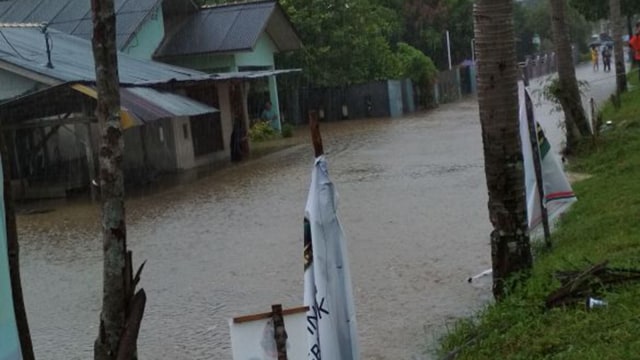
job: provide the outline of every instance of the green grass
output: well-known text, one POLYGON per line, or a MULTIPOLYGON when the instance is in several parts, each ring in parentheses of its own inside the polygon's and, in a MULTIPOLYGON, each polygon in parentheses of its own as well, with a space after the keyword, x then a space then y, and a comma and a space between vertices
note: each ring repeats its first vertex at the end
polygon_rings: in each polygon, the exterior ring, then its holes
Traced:
POLYGON ((640 268, 640 88, 633 78, 634 91, 622 95, 622 108, 616 111, 609 103, 603 110, 604 121, 612 120, 615 128, 602 134, 598 140, 584 145, 576 159, 572 159, 572 170, 594 175, 574 185, 579 200, 563 219, 559 228, 553 236, 554 248, 550 251, 538 252, 531 278, 500 303, 490 305, 475 318, 460 322, 440 343, 439 355, 443 356, 454 349, 463 348, 456 359, 594 359, 640 359, 640 282, 601 290, 600 296, 608 302, 608 307, 588 311, 582 306, 545 310, 544 305, 546 296, 560 285, 553 275, 554 271, 582 269, 592 263, 608 260, 612 266, 640 268))

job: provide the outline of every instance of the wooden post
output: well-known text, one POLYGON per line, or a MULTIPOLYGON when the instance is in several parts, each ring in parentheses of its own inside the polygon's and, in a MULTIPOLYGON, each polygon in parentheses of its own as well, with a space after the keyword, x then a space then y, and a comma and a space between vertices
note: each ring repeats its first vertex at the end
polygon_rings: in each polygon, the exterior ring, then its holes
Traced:
POLYGON ((541 157, 537 133, 537 128, 533 110, 533 104, 529 94, 525 89, 525 99, 526 113, 532 151, 538 194, 540 199, 540 206, 545 243, 547 247, 551 247, 550 228, 548 214, 545 202, 544 186, 541 165, 541 157))
POLYGON ((136 342, 146 300, 145 292, 141 289, 134 295, 141 268, 133 278, 131 253, 127 251, 124 197, 124 182, 122 166, 124 151, 124 142, 120 114, 120 101, 116 39, 116 18, 114 8, 114 0, 92 0, 93 35, 92 42, 96 73, 97 101, 95 113, 101 128, 101 141, 99 154, 100 166, 100 180, 102 201, 103 265, 103 287, 102 310, 100 316, 99 334, 94 344, 94 360, 129 360, 137 358, 136 342))
POLYGON ((287 340, 288 336, 286 332, 283 315, 282 305, 278 304, 276 305, 272 305, 272 317, 274 328, 274 339, 275 339, 278 357, 278 360, 287 360, 287 348, 286 350, 287 340))
POLYGON ((314 152, 316 158, 324 154, 323 145, 321 135, 319 128, 318 115, 316 111, 309 111, 309 124, 314 152))
POLYGON ((12 295, 14 310, 23 360, 34 360, 34 355, 23 297, 20 274, 19 255, 19 247, 14 204, 11 183, 11 170, 5 138, 6 131, 0 132, 0 147, 3 172, 4 200, 9 269, 12 295))

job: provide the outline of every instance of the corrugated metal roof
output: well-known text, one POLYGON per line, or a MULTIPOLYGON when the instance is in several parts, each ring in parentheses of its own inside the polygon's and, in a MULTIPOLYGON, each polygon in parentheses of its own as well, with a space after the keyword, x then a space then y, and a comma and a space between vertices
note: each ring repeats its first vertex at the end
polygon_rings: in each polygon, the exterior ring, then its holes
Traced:
MULTIPOLYGON (((64 84, 58 86, 54 86, 0 103, 0 117, 5 125, 17 124, 54 116, 82 111, 82 104, 95 100, 97 93, 94 86, 78 84, 64 84)), ((123 127, 128 128, 163 119, 185 116, 193 116, 217 112, 217 109, 180 95, 164 91, 138 87, 120 88, 123 127)))
MULTIPOLYGON (((0 36, 0 63, 10 64, 22 68, 29 72, 39 74, 54 80, 52 83, 61 82, 95 82, 94 62, 91 44, 89 41, 54 30, 49 30, 52 43, 52 50, 51 55, 53 68, 48 68, 44 36, 38 29, 22 28, 20 29, 0 29, 0 33, 5 37, 0 36)), ((209 78, 207 74, 197 71, 169 65, 149 60, 137 59, 119 52, 118 59, 120 81, 122 85, 149 85, 177 81, 205 80, 209 78)))
MULTIPOLYGON (((204 8, 194 14, 172 34, 166 37, 163 43, 156 53, 156 57, 167 57, 211 53, 226 53, 252 50, 256 44, 260 36, 267 28, 273 17, 274 12, 279 14, 274 18, 281 22, 280 26, 288 30, 288 37, 281 39, 273 39, 277 46, 286 42, 295 42, 294 48, 298 48, 300 44, 298 37, 280 6, 274 1, 267 1, 223 5, 204 8)), ((284 50, 289 50, 290 46, 283 45, 284 50)))
POLYGON ((121 95, 122 107, 144 123, 161 119, 183 116, 195 116, 209 113, 218 112, 218 110, 212 107, 190 99, 186 97, 167 92, 160 91, 149 88, 137 87, 121 89, 121 95))
POLYGON ((216 73, 209 75, 212 79, 221 81, 230 80, 247 80, 260 78, 291 73, 300 72, 303 70, 301 69, 282 69, 280 70, 275 70, 253 71, 234 72, 216 73))
MULTIPOLYGON (((91 1, 87 0, 8 0, 0 3, 0 22, 47 22, 52 27, 58 30, 90 39, 92 35, 91 30, 91 1)), ((117 44, 119 48, 123 48, 135 33, 153 9, 160 5, 162 0, 115 0, 115 5, 117 16, 116 30, 117 34, 117 44)))

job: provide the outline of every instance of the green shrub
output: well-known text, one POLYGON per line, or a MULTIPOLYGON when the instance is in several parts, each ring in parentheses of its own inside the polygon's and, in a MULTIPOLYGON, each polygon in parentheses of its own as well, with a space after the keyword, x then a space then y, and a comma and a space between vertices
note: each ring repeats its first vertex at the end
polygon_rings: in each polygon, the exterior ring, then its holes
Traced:
POLYGON ((249 137, 251 141, 258 142, 269 140, 274 138, 277 136, 277 132, 266 122, 257 122, 250 128, 249 133, 249 137))
POLYGON ((293 136, 293 127, 291 124, 285 123, 282 126, 281 134, 283 138, 289 138, 293 136))

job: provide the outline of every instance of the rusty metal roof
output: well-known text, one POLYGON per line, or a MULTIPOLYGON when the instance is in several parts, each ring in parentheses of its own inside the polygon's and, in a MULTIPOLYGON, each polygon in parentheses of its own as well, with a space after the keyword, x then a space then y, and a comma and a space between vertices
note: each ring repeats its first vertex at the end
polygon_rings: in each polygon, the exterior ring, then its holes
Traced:
MULTIPOLYGON (((92 35, 91 12, 91 1, 87 0, 7 0, 0 3, 0 22, 47 22, 52 27, 63 32, 90 39, 92 35)), ((158 8, 162 0, 115 0, 117 19, 116 27, 118 47, 122 49, 148 17, 158 8)))
POLYGON ((242 52, 253 50, 261 34, 265 32, 270 36, 279 50, 284 51, 294 50, 301 47, 301 42, 295 30, 281 7, 275 0, 262 1, 204 7, 198 12, 193 14, 172 34, 168 34, 155 55, 159 58, 201 54, 242 52))

